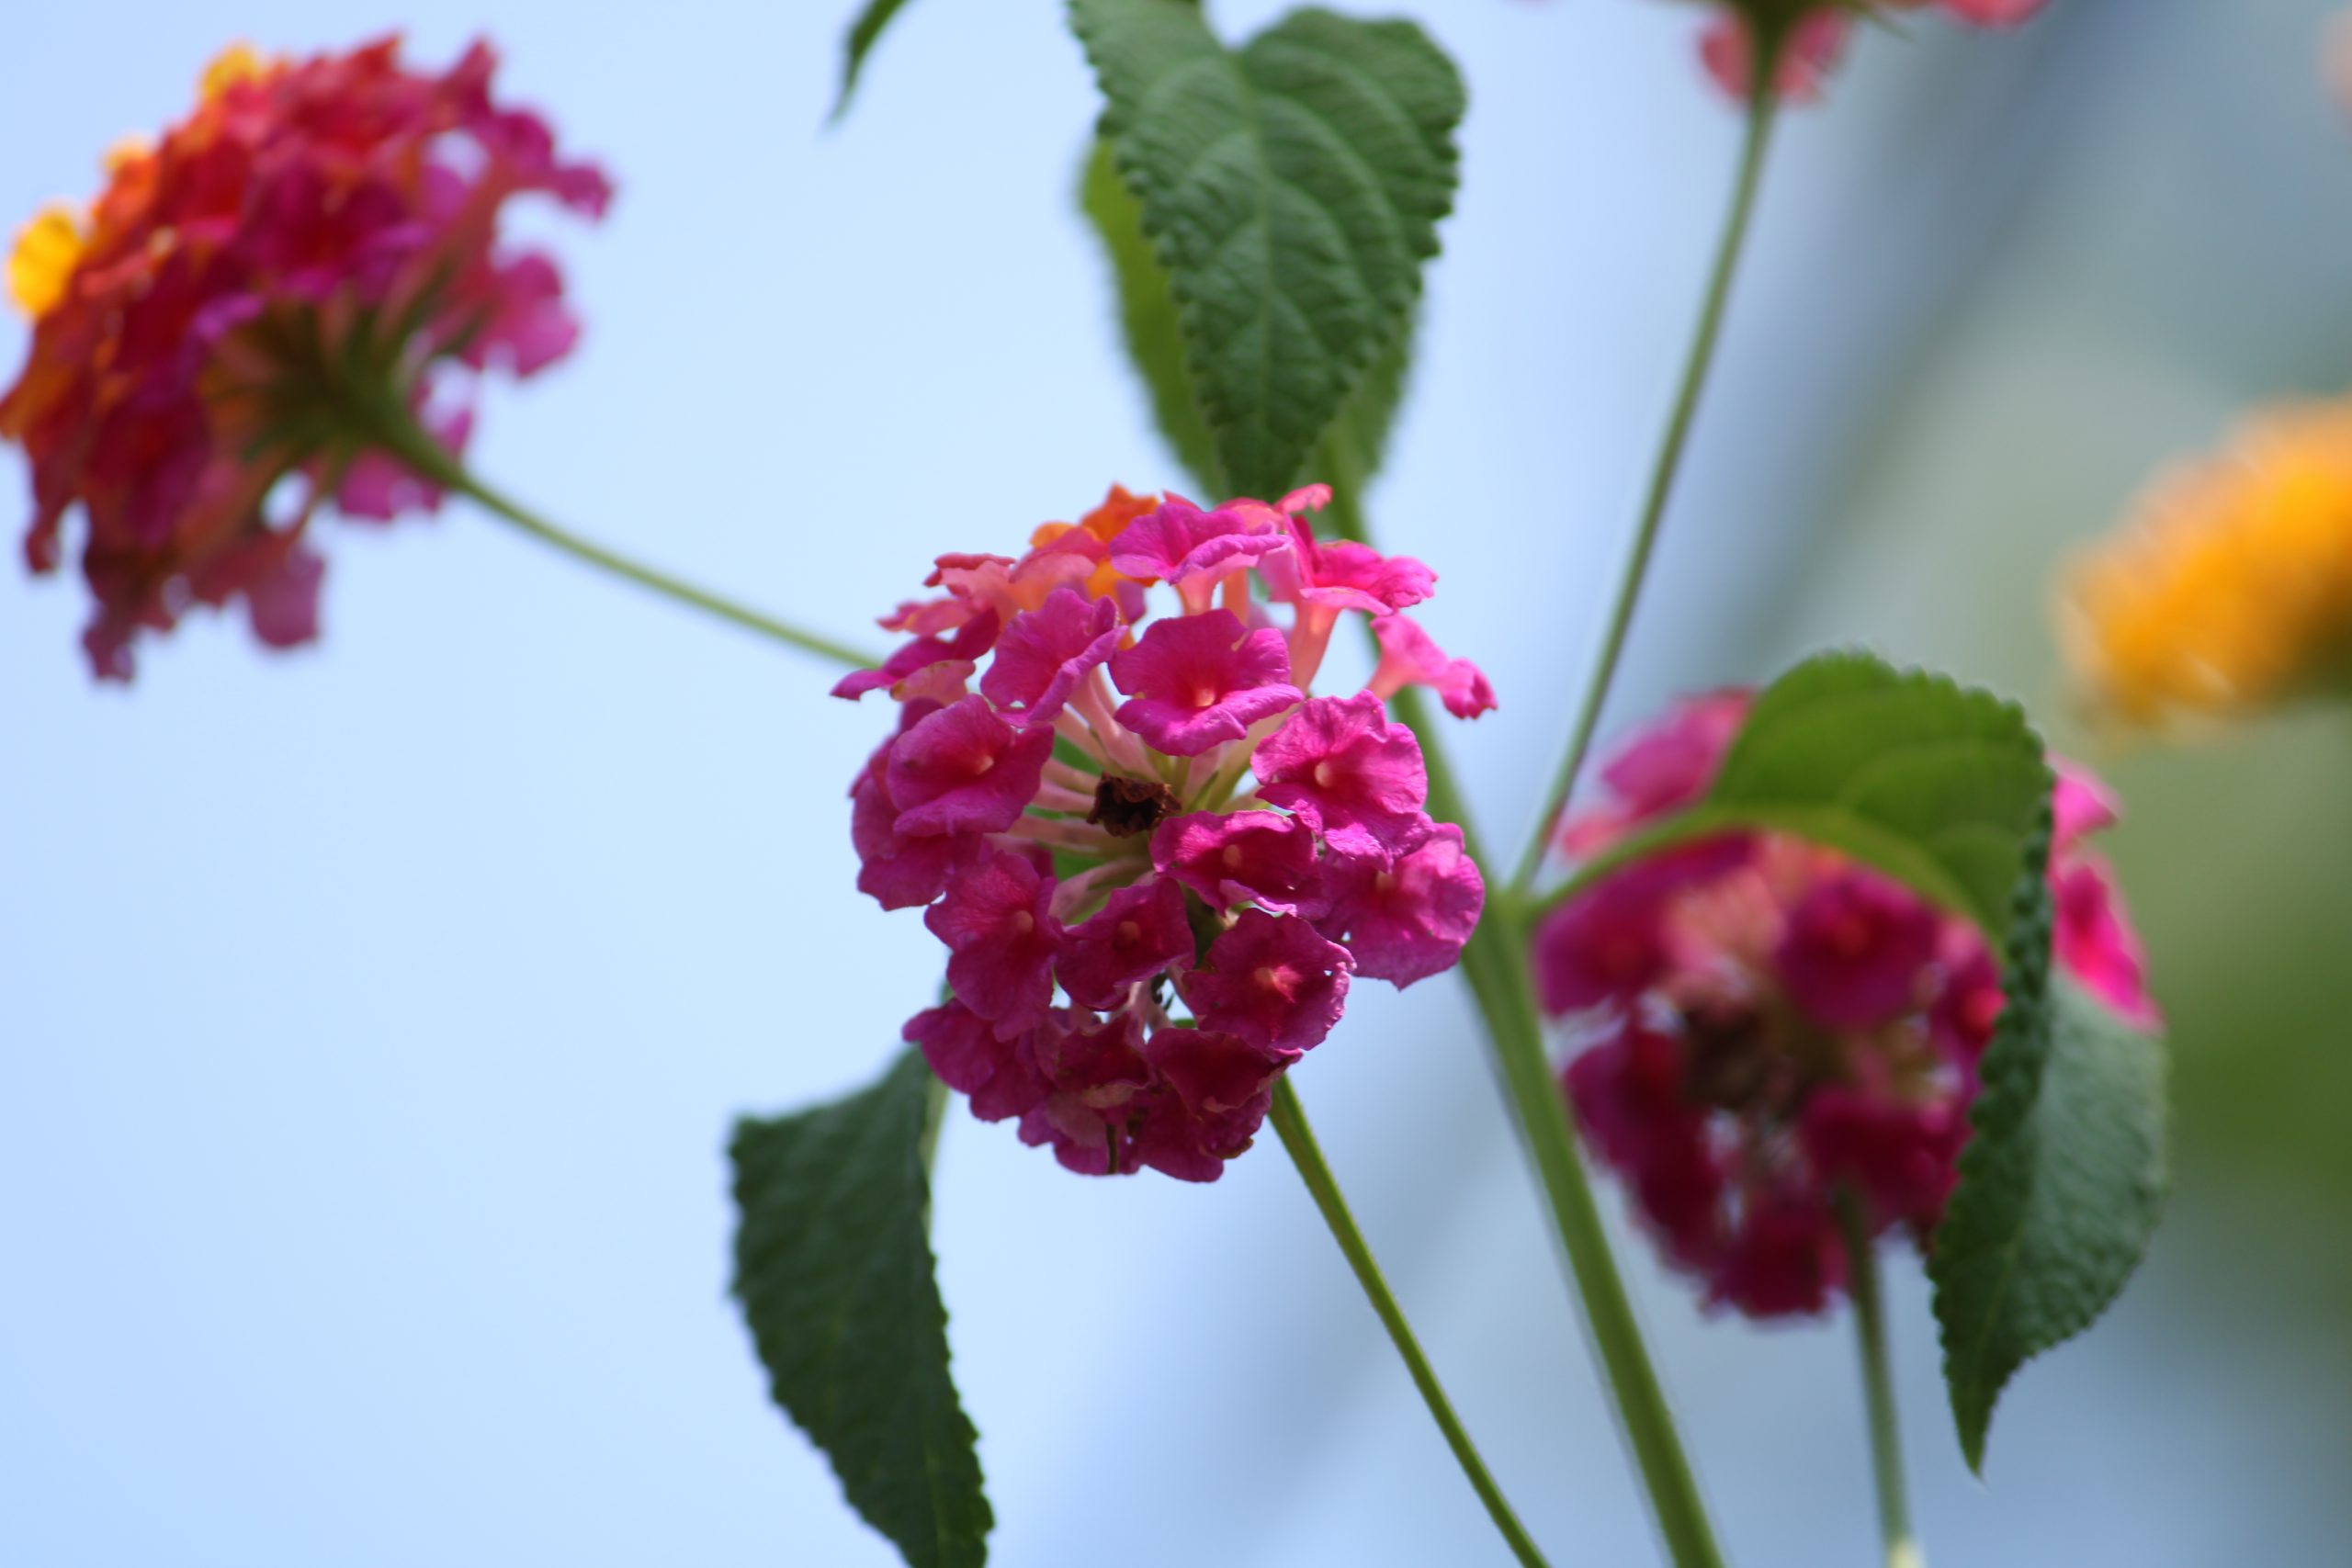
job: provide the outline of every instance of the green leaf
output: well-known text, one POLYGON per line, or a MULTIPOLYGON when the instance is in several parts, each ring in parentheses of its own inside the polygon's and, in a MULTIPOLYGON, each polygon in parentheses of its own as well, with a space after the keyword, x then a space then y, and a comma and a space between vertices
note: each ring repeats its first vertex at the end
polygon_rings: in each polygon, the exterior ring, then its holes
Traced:
POLYGON ((845 38, 842 75, 836 101, 830 118, 837 122, 846 112, 863 70, 867 54, 902 8, 907 0, 871 0, 856 17, 845 38))
POLYGON ((777 1403, 828 1455, 854 1507, 898 1547, 911 1568, 975 1568, 985 1562, 992 1513, 983 1493, 975 1429, 962 1409, 949 1372, 945 1321, 928 1239, 928 1152, 941 1100, 922 1055, 910 1049, 875 1086, 836 1102, 782 1118, 739 1122, 730 1147, 739 1212, 734 1286, 777 1403))
MULTIPOLYGON (((1103 247, 1119 299, 1122 331, 1131 363, 1144 386, 1156 423, 1201 499, 1223 498, 1228 489, 1222 478, 1215 438, 1203 417, 1185 358, 1177 309, 1165 274, 1142 231, 1139 209, 1118 177, 1106 142, 1097 141, 1085 167, 1080 204, 1103 247)), ((1334 461, 1345 467, 1352 483, 1361 486, 1377 474, 1407 386, 1419 314, 1416 310, 1402 336, 1372 365, 1323 437, 1323 451, 1308 479, 1339 483, 1341 476, 1326 468, 1334 461)))
POLYGON ((1996 942, 2007 935, 2010 897, 2052 784, 2041 740, 2017 705, 1927 671, 1900 671, 1869 653, 1842 652, 1818 656, 1795 667, 1760 693, 1705 800, 1595 859, 1547 904, 1572 897, 1624 864, 1679 843, 1748 828, 1784 831, 1845 852, 1973 920, 1996 942))
MULTIPOLYGON (((1407 322, 1403 334, 1370 367, 1323 439, 1327 453, 1336 447, 1348 479, 1360 489, 1375 477, 1384 464, 1388 440, 1404 400, 1419 324, 1418 308, 1407 322)), ((1342 476, 1335 472, 1307 475, 1339 485, 1342 476)))
POLYGON ((1971 1111, 1973 1134, 1960 1158, 1960 1180, 1934 1238, 1928 1265, 1944 1350, 1947 1385, 1965 1459, 1981 1474, 1991 1413, 2004 1386, 2027 1359, 2086 1329, 2116 1296, 2144 1254, 2158 1219, 2165 1183, 2165 1055, 2161 1041, 2141 1032, 2071 982, 2051 976, 2051 893, 2043 875, 2047 833, 2035 845, 2030 875, 2021 884, 2005 972, 2006 1007, 1979 1068, 1983 1088, 1971 1111))
POLYGON ((1212 503, 1226 491, 1213 435, 1200 414, 1184 355, 1176 304, 1166 277, 1144 233, 1138 206, 1117 177, 1107 143, 1098 141, 1087 163, 1080 187, 1080 206, 1104 248, 1119 299, 1121 323, 1130 359, 1145 387, 1158 427, 1203 502, 1212 503))
MULTIPOLYGON (((1175 302, 1184 365, 1227 485, 1244 493, 1275 497, 1303 478, 1311 454, 1379 359, 1402 344, 1457 180, 1453 131, 1464 108, 1464 85, 1451 62, 1413 23, 1364 23, 1317 9, 1295 12, 1237 51, 1225 48, 1187 0, 1071 0, 1071 17, 1107 101, 1101 130, 1175 302)), ((1375 437, 1394 397, 1372 409, 1375 437)))

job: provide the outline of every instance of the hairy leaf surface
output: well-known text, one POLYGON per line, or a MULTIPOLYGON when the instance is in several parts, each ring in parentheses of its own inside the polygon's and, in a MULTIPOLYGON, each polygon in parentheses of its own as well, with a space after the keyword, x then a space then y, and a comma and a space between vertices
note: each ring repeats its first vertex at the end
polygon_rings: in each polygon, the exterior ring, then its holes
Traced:
MULTIPOLYGON (((1101 130, 1173 299, 1186 373, 1227 489, 1272 499, 1301 480, 1316 446, 1381 359, 1403 344, 1457 178, 1453 131, 1465 105, 1459 73, 1414 24, 1363 22, 1313 8, 1294 13, 1237 50, 1227 49, 1186 0, 1071 0, 1071 15, 1107 102, 1101 130)), ((1383 428, 1395 396, 1374 396, 1373 424, 1383 428)), ((1158 408, 1166 406, 1159 376, 1145 362, 1158 408)))
POLYGON ((975 1568, 985 1562, 992 1515, 983 1492, 973 1425, 965 1415, 950 1375, 946 1325, 928 1237, 928 1148, 938 1110, 935 1081, 919 1052, 909 1050, 873 1087, 840 1100, 786 1117, 740 1122, 730 1147, 739 1214, 734 1287, 777 1403, 829 1457, 854 1507, 898 1547, 911 1568, 975 1568))

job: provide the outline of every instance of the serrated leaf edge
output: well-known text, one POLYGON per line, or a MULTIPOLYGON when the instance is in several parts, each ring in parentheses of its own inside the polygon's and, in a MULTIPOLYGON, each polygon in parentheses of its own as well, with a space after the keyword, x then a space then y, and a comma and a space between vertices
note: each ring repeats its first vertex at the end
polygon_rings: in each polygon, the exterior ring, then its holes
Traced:
MULTIPOLYGON (((1185 349, 1185 368, 1204 419, 1219 436, 1235 427, 1243 417, 1216 393, 1200 350, 1202 304, 1186 287, 1170 255, 1172 242, 1141 187, 1136 159, 1125 149, 1123 134, 1127 118, 1106 89, 1097 132, 1111 149, 1113 166, 1137 206, 1140 225, 1174 298, 1185 349)), ((1374 288, 1351 251, 1347 259, 1363 297, 1386 308, 1393 316, 1384 332, 1363 334, 1335 359, 1344 381, 1325 430, 1339 420, 1377 359, 1400 340, 1424 290, 1419 268, 1394 294, 1374 288)), ((1408 30, 1460 84, 1458 68, 1415 24, 1404 21, 1365 22, 1317 7, 1298 9, 1260 32, 1237 51, 1225 44, 1201 17, 1202 29, 1236 76, 1255 118, 1257 91, 1240 62, 1247 51, 1301 19, 1325 17, 1399 38, 1408 30)), ((1426 245, 1417 243, 1385 185, 1375 177, 1373 184, 1388 204, 1408 250, 1424 263, 1442 252, 1434 229, 1453 211, 1455 185, 1449 186, 1447 199, 1429 216, 1432 237, 1426 245)), ((1085 21, 1078 0, 1066 6, 1072 29, 1100 85, 1103 61, 1098 40, 1085 21)), ((1449 172, 1459 168, 1458 114, 1435 143, 1437 160, 1449 172)), ((1324 51, 1319 57, 1377 88, 1381 84, 1345 59, 1324 51)), ((1383 87, 1374 95, 1409 121, 1411 113, 1383 87)), ((1335 214, 1310 192, 1299 191, 1340 228, 1335 214)), ((1166 81, 1164 73, 1137 94, 1138 106, 1166 81)), ((1265 186, 1273 182, 1260 145, 1257 158, 1265 186)), ((1259 319, 1261 327, 1271 324, 1271 303, 1263 303, 1259 319)), ((1276 293, 1270 286, 1260 298, 1270 302, 1276 293)), ((1363 162, 1342 137, 1340 143, 1363 162)), ((1316 443, 1306 443, 1309 459, 1316 443)))

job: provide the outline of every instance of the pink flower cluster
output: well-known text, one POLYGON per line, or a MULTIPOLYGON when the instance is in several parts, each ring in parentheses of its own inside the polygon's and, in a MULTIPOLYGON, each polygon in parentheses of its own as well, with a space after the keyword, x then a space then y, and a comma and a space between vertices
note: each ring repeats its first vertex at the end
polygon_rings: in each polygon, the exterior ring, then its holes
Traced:
POLYGON ((1146 1166, 1183 1179, 1211 1181, 1256 1135, 1276 1077, 1329 1033, 1358 976, 1405 986, 1453 965, 1480 916, 1484 886, 1457 830, 1427 817, 1424 760, 1410 729, 1387 718, 1385 699, 1408 682, 1430 686, 1463 717, 1492 708, 1494 697, 1476 666, 1446 656, 1403 612, 1430 595, 1435 577, 1419 561, 1316 539, 1304 513, 1329 500, 1317 486, 1272 505, 1241 499, 1207 511, 1172 495, 1157 503, 1116 491, 1080 525, 1040 528, 1026 556, 943 555, 927 583, 942 594, 903 605, 882 624, 915 635, 879 668, 843 680, 838 696, 886 690, 900 704, 895 734, 874 753, 851 790, 859 886, 888 908, 919 907, 946 949, 950 1000, 910 1020, 905 1035, 983 1120, 1018 1119, 1020 1134, 1082 1174, 1129 1174, 1146 1166), (1335 626, 1351 612, 1370 616, 1383 653, 1369 685, 1349 697, 1309 695, 1335 626), (1173 593, 1176 614, 1150 615, 1153 584, 1173 593))
POLYGON ((58 568, 65 517, 77 505, 88 525, 80 562, 96 605, 84 642, 100 678, 129 680, 135 635, 169 629, 189 604, 244 602, 263 642, 286 648, 315 637, 322 561, 304 539, 308 520, 327 490, 351 517, 384 520, 438 502, 424 481, 334 423, 346 415, 315 387, 289 412, 272 392, 294 365, 390 362, 390 394, 406 399, 449 445, 463 442, 467 412, 435 397, 433 364, 532 374, 570 351, 577 333, 555 265, 543 254, 498 245, 499 219, 510 197, 537 191, 589 216, 604 212, 610 187, 595 167, 560 161, 544 121, 492 99, 494 55, 480 42, 441 75, 408 70, 390 39, 290 63, 232 51, 213 66, 198 107, 155 143, 117 152, 106 188, 85 215, 56 209, 36 220, 18 247, 18 294, 36 315, 29 360, 0 406, 0 435, 22 444, 30 457, 35 511, 24 548, 34 571, 58 568), (302 469, 290 496, 278 481, 302 469))
MULTIPOLYGON (((1825 80, 1840 57, 1851 29, 1853 5, 1826 3, 1806 11, 1793 23, 1777 71, 1776 91, 1785 101, 1810 102, 1819 98, 1825 80)), ((1755 73, 1752 23, 1741 0, 1725 0, 1725 11, 1709 23, 1701 39, 1701 55, 1709 73, 1724 92, 1743 101, 1747 97, 1755 73)), ((1938 8, 1967 23, 1981 27, 2006 27, 2024 23, 2041 9, 2044 0, 1875 0, 1875 8, 1886 10, 1938 8)))
MULTIPOLYGON (((1780 834, 1743 834, 1705 840, 1633 863, 1552 912, 1535 931, 1533 959, 1544 1010, 1568 1019, 1578 1047, 1564 1072, 1565 1090, 1591 1148, 1627 1182, 1638 1210, 1674 1266, 1705 1280, 1709 1302, 1760 1317, 1823 1311, 1846 1278, 1837 1204, 1842 1190, 1860 1200, 1873 1235, 1904 1226, 1923 1241, 1937 1223, 1954 1180, 1980 1059, 2004 1002, 1996 961, 1976 928, 1838 854, 1780 834)), ((2154 1023, 2141 950, 2105 863, 2083 846, 2086 836, 2116 821, 2115 802, 2086 773, 2061 767, 2051 877, 2058 913, 2054 955, 2064 970, 2134 1022, 2154 1023)), ((1602 771, 1608 800, 1566 824, 1561 845, 1585 857, 1704 795, 1745 716, 1748 695, 1724 692, 1688 701, 1636 739, 1602 771)))

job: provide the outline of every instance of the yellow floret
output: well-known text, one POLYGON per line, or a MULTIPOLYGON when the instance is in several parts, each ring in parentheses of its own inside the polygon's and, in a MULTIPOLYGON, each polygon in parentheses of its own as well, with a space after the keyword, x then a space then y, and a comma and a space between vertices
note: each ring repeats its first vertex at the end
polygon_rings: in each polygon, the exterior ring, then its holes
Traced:
POLYGON ((2097 703, 2113 716, 2140 725, 2178 716, 2239 715, 2279 703, 2341 678, 2352 649, 2352 404, 2312 404, 2268 411, 2249 422, 2221 454, 2161 479, 2125 531, 2086 554, 2068 576, 2064 632, 2069 660, 2097 703))
POLYGON ((6 266, 9 295, 26 314, 38 319, 63 299, 68 282, 83 251, 83 235, 73 209, 58 203, 44 209, 19 230, 6 266))
POLYGON ((238 84, 258 78, 265 73, 267 64, 265 58, 245 43, 238 42, 228 46, 208 64, 200 78, 200 94, 206 99, 216 97, 238 84))

